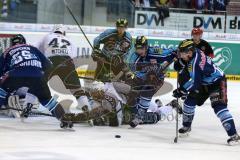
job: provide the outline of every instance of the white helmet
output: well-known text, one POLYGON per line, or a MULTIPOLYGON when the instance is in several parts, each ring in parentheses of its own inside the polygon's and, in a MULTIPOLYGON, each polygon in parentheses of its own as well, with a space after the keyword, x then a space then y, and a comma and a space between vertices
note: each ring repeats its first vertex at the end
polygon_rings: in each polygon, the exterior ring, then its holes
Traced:
POLYGON ((64 25, 62 24, 56 24, 55 26, 54 24, 53 33, 54 33, 58 32, 63 34, 64 36, 66 32, 66 29, 64 25))

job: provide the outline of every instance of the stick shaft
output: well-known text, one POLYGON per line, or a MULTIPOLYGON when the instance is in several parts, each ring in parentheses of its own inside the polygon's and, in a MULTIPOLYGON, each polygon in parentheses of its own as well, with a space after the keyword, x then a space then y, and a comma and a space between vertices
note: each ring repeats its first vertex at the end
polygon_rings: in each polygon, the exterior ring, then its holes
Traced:
POLYGON ((81 26, 74 15, 66 0, 64 0, 64 3, 67 9, 75 22, 81 31, 87 41, 92 49, 93 49, 93 46, 86 35, 81 26))
MULTIPOLYGON (((176 136, 174 142, 177 143, 178 141, 178 135, 179 121, 177 120, 179 120, 178 116, 179 117, 178 113, 179 115, 178 111, 179 112, 178 106, 176 110, 177 111, 176 116, 176 136)), ((177 88, 179 88, 179 72, 177 72, 177 88)), ((177 103, 179 103, 179 98, 177 98, 177 103)))

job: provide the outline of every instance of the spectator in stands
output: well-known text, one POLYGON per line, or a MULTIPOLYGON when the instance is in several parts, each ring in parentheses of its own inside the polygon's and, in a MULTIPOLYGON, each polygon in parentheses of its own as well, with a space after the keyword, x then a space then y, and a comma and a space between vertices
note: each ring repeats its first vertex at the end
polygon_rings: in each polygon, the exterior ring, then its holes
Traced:
POLYGON ((168 7, 171 8, 179 8, 179 3, 182 1, 180 0, 169 0, 168 7))
POLYGON ((155 0, 155 6, 158 8, 159 16, 162 20, 168 17, 169 17, 169 10, 168 5, 170 4, 170 0, 155 0))
POLYGON ((191 3, 192 0, 169 0, 169 2, 168 6, 171 8, 178 8, 191 9, 192 8, 191 3))
POLYGON ((219 11, 226 11, 226 7, 228 4, 230 0, 209 0, 209 4, 208 9, 214 11, 218 10, 219 11))
POLYGON ((2 6, 1 13, 1 17, 2 17, 6 18, 8 15, 8 7, 7 0, 2 0, 2 6))
POLYGON ((205 10, 203 9, 207 10, 208 8, 208 4, 209 0, 192 0, 191 3, 192 8, 198 10, 205 10))
POLYGON ((151 0, 132 0, 132 1, 136 8, 137 7, 142 7, 146 8, 151 7, 151 0))

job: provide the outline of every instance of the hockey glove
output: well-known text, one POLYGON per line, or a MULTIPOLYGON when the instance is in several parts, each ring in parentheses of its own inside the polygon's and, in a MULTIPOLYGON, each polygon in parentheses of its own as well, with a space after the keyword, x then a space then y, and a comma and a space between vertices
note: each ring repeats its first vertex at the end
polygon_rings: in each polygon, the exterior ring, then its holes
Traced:
POLYGON ((180 72, 185 68, 186 64, 187 63, 182 60, 183 59, 178 59, 174 64, 174 69, 179 72, 180 72))
POLYGON ((94 61, 98 61, 99 59, 100 56, 101 58, 102 52, 100 49, 95 48, 92 53, 92 57, 94 61))
POLYGON ((180 87, 180 88, 174 90, 173 93, 173 97, 178 98, 186 99, 186 98, 188 94, 187 90, 185 90, 185 89, 180 87))

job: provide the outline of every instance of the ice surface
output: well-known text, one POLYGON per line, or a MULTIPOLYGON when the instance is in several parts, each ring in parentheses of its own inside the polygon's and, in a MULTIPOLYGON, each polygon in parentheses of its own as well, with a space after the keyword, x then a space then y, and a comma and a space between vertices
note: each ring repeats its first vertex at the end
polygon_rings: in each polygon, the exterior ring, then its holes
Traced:
MULTIPOLYGON (((23 123, 18 119, 0 118, 0 160, 142 160, 149 159, 187 160, 202 160, 206 159, 211 160, 240 160, 240 146, 226 146, 227 136, 220 122, 216 117, 208 101, 203 107, 197 107, 195 119, 193 125, 193 129, 189 137, 179 139, 179 144, 174 144, 173 140, 175 136, 175 122, 160 122, 156 125, 151 125, 139 126, 135 129, 131 129, 127 126, 123 126, 118 128, 106 127, 90 127, 87 125, 75 125, 74 131, 70 131, 59 129, 59 124, 57 120, 48 117, 30 118, 23 123), (115 135, 121 135, 121 138, 115 138, 115 135)), ((234 82, 228 82, 228 88, 229 108, 234 117, 237 128, 239 131, 240 121, 240 103, 239 99, 240 83, 234 82)), ((171 100, 171 92, 161 98, 165 104, 171 100)), ((171 82, 175 80, 168 79, 167 81, 171 82)))

